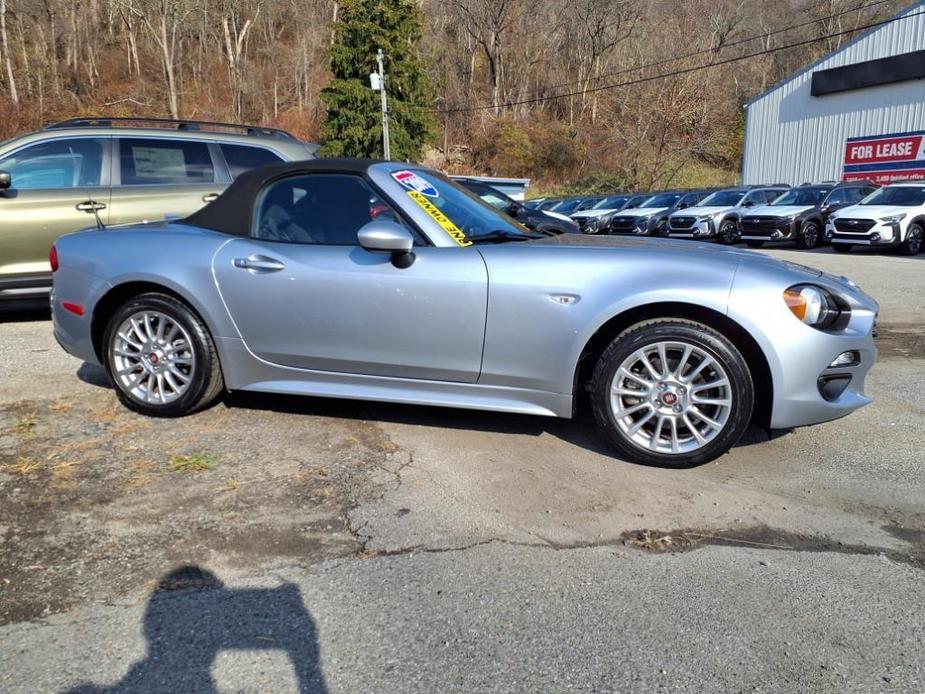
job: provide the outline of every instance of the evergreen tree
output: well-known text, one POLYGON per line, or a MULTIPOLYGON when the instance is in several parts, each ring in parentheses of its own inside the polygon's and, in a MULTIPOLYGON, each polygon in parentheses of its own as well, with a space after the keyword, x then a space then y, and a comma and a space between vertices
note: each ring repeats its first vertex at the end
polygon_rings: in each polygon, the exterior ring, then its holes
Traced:
POLYGON ((341 5, 330 52, 333 80, 321 93, 329 111, 323 129, 323 154, 327 156, 383 157, 380 95, 369 87, 369 74, 377 70, 376 53, 380 47, 385 53, 385 67, 390 116, 391 155, 394 160, 414 160, 420 158, 423 144, 431 139, 435 128, 434 115, 418 107, 434 103, 434 93, 416 49, 424 26, 419 0, 344 0, 341 5))

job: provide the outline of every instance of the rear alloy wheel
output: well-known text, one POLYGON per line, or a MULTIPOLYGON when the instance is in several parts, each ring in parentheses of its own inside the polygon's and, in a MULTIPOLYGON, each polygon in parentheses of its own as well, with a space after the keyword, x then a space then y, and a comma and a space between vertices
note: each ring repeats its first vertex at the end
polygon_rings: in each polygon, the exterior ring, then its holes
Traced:
POLYGON ((592 406, 597 423, 621 457, 642 464, 674 468, 688 467, 708 462, 725 453, 741 438, 749 425, 754 403, 754 386, 745 361, 733 344, 722 335, 706 325, 679 319, 659 319, 637 325, 618 336, 603 353, 595 368, 592 385, 592 406))
POLYGON ((754 240, 748 240, 744 243, 750 248, 757 249, 764 247, 764 241, 754 240))
POLYGON ((150 416, 171 417, 182 416, 206 407, 216 399, 224 387, 221 371, 213 342, 204 324, 186 305, 168 295, 148 293, 129 300, 110 319, 104 338, 105 362, 119 399, 128 408, 150 416))
POLYGON ((850 253, 853 247, 853 244, 835 243, 831 244, 835 252, 840 253, 850 253))
POLYGON ((797 236, 797 246, 802 249, 813 249, 819 246, 822 237, 821 230, 819 223, 813 220, 807 220, 802 226, 797 236))
POLYGON ((736 244, 739 240, 740 234, 738 224, 735 220, 727 219, 722 222, 719 229, 718 237, 721 243, 728 245, 736 244))
POLYGON ((912 223, 907 230, 906 238, 899 246, 900 251, 903 255, 914 256, 918 254, 922 249, 925 238, 925 233, 921 224, 917 223, 912 223))

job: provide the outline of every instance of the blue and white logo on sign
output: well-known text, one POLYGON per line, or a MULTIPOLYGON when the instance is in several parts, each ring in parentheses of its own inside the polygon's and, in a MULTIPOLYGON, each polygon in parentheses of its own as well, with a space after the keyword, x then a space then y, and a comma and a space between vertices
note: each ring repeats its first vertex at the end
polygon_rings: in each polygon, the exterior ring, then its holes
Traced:
POLYGON ((425 179, 413 172, 405 170, 392 173, 392 177, 407 190, 412 190, 433 198, 439 197, 439 194, 435 187, 425 179))

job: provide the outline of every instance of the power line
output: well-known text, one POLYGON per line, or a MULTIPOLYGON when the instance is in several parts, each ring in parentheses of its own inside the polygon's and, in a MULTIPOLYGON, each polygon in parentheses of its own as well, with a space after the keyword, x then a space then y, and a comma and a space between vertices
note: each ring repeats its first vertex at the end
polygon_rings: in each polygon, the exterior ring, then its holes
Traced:
MULTIPOLYGON (((890 18, 849 29, 780 46, 670 72, 594 87, 552 95, 525 99, 498 104, 496 108, 506 108, 514 106, 545 102, 620 88, 687 74, 711 68, 742 61, 812 44, 865 30, 890 24, 902 20, 925 14, 925 10, 914 13, 890 18)), ((402 104, 401 109, 424 111, 441 115, 495 109, 497 105, 487 104, 449 109, 440 109, 429 107, 402 104)), ((631 71, 643 70, 646 66, 641 66, 631 71)))
MULTIPOLYGON (((608 73, 589 78, 587 81, 599 82, 600 80, 609 78, 671 63, 705 54, 718 53, 729 48, 759 40, 764 40, 770 37, 834 19, 849 14, 866 10, 895 0, 874 0, 866 4, 863 3, 851 8, 829 15, 806 21, 764 33, 746 37, 727 43, 715 48, 707 48, 645 64, 608 73)), ((572 80, 565 82, 543 86, 543 90, 557 89, 583 83, 583 80, 572 80)), ((803 9, 804 11, 814 7, 818 7, 828 0, 820 0, 803 9)), ((850 31, 859 31, 854 29, 850 31)))

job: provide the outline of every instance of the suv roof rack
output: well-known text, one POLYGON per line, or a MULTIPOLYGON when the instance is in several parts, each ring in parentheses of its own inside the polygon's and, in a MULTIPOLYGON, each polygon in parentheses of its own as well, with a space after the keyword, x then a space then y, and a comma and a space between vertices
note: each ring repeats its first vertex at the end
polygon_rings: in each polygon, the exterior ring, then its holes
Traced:
POLYGON ((182 131, 207 131, 216 132, 235 131, 244 135, 282 138, 296 140, 295 136, 284 130, 277 128, 217 122, 160 118, 132 117, 78 117, 46 125, 43 130, 62 129, 66 128, 153 127, 163 129, 174 129, 182 131))

